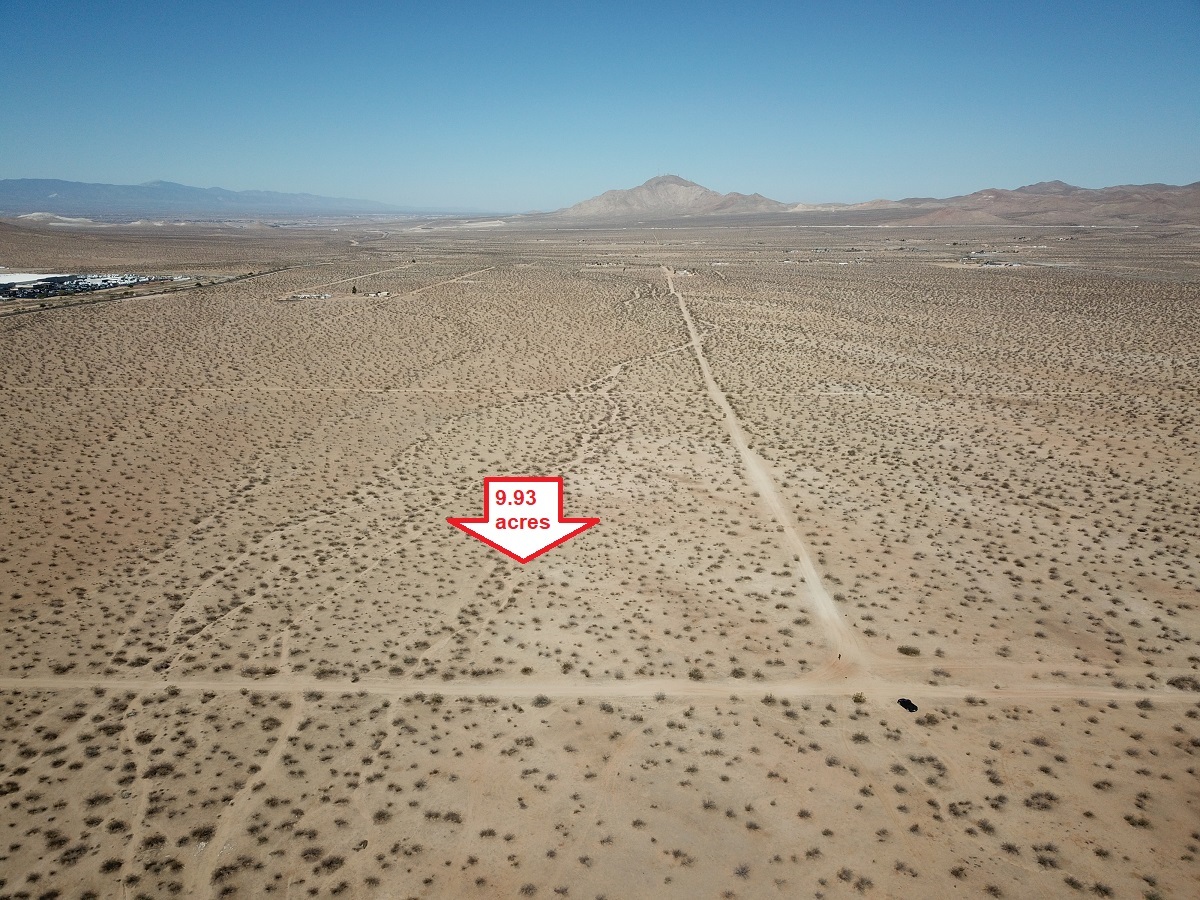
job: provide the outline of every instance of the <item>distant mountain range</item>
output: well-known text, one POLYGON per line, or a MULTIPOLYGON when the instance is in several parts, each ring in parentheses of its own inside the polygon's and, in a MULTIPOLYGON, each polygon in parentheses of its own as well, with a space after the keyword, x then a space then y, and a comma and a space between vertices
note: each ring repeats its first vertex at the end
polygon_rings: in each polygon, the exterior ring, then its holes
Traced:
POLYGON ((882 222, 919 225, 1020 224, 1200 224, 1200 181, 1186 186, 1155 184, 1086 189, 1057 181, 1043 182, 1011 190, 989 189, 950 198, 911 198, 899 200, 879 200, 853 204, 824 204, 782 203, 757 194, 719 193, 674 175, 663 175, 630 189, 612 190, 549 215, 573 223, 671 220, 686 217, 753 217, 829 223, 882 222))
POLYGON ((162 217, 175 218, 225 218, 310 215, 382 215, 420 212, 370 201, 267 191, 232 191, 220 188, 200 188, 164 181, 135 185, 94 184, 51 179, 2 179, 0 183, 0 216, 12 217, 40 213, 97 218, 162 217))
MULTIPOLYGON (((609 191, 556 212, 515 217, 514 222, 575 225, 666 221, 690 218, 767 223, 956 225, 1019 224, 1068 225, 1164 224, 1200 226, 1200 182, 1182 186, 1155 184, 1086 189, 1053 180, 1010 190, 989 189, 950 198, 912 198, 849 204, 784 203, 758 194, 720 193, 674 175, 661 175, 633 188, 609 191)), ((93 184, 50 179, 0 179, 0 216, 47 220, 70 217, 115 220, 152 218, 209 220, 317 216, 434 214, 435 210, 397 207, 377 202, 306 194, 200 188, 164 181, 135 185, 93 184)))

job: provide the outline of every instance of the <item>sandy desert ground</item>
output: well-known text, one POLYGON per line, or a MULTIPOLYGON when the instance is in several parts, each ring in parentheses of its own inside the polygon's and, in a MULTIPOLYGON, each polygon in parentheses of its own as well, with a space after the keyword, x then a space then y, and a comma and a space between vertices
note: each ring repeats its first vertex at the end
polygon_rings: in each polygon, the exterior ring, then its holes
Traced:
POLYGON ((1200 286, 1200 234, 1195 229, 678 227, 611 229, 166 226, 84 229, 0 225, 0 263, 24 270, 197 274, 199 288, 0 318, 0 898, 314 897, 443 898, 1200 897, 1200 286), (523 566, 448 526, 446 516, 478 515, 484 475, 563 475, 568 515, 600 517, 601 525, 523 566), (296 292, 331 293, 327 300, 286 301, 296 292))

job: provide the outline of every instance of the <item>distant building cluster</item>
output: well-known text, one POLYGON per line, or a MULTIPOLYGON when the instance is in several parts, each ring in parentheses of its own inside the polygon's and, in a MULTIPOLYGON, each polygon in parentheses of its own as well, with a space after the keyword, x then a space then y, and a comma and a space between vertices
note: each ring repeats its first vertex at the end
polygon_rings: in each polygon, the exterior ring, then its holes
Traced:
POLYGON ((22 300, 39 299, 85 293, 151 282, 181 280, 183 276, 144 276, 132 274, 67 274, 63 275, 49 275, 37 280, 24 280, 14 283, 0 283, 0 299, 18 299, 22 300))
MULTIPOLYGON (((280 298, 286 301, 319 300, 332 299, 332 293, 320 293, 302 292, 290 295, 285 298, 280 298)), ((376 297, 386 297, 390 296, 390 291, 379 291, 362 294, 361 296, 369 298, 376 297)))
POLYGON ((972 263, 980 266, 995 267, 1020 267, 1022 263, 994 259, 992 254, 1003 252, 1013 252, 1000 250, 995 251, 981 250, 979 251, 973 251, 967 255, 960 258, 960 262, 965 263, 972 263))

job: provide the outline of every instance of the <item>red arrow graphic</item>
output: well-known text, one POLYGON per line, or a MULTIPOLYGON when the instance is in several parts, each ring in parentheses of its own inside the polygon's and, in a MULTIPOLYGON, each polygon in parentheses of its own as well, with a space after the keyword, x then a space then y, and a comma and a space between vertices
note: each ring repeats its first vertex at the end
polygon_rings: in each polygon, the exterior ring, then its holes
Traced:
POLYGON ((563 477, 512 476, 496 476, 484 478, 484 499, 483 516, 479 518, 448 517, 447 522, 524 565, 601 522, 598 518, 565 518, 563 477))

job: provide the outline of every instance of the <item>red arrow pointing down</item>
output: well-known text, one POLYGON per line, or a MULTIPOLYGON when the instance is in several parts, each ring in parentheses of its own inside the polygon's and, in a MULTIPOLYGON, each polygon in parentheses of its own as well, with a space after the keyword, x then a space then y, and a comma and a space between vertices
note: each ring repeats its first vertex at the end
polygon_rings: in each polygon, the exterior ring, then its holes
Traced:
POLYGON ((479 518, 448 517, 447 522, 524 565, 601 522, 598 518, 568 518, 563 516, 564 490, 562 477, 512 476, 497 476, 484 478, 484 499, 483 516, 479 518))

